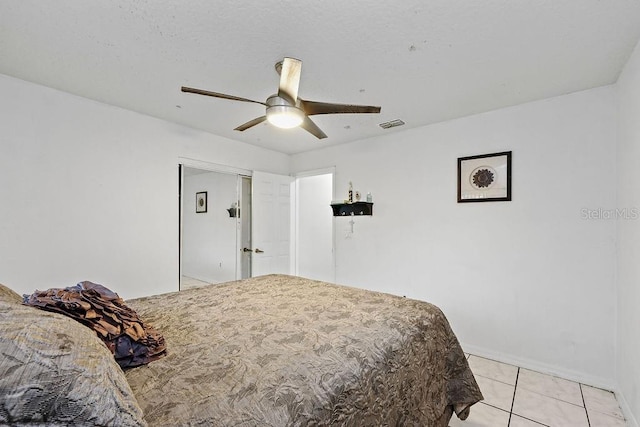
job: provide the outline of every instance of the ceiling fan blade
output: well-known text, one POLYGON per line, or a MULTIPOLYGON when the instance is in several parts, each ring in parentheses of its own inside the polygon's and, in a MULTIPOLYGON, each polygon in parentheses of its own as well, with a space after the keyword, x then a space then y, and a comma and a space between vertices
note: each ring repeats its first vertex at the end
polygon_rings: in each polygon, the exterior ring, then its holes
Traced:
POLYGON ((300 126, 301 127, 318 138, 318 139, 322 139, 327 138, 327 136, 310 118, 305 116, 305 118, 300 126))
POLYGON ((267 106, 264 102, 257 101, 235 96, 209 91, 193 88, 182 86, 181 91, 184 92, 214 97, 232 100, 261 104, 267 106))
POLYGON ((380 113, 382 107, 376 106, 354 105, 318 102, 299 99, 303 110, 308 115, 328 114, 359 113, 380 113))
POLYGON ((297 99, 300 79, 302 62, 297 59, 285 57, 282 64, 279 87, 278 96, 290 100, 294 106, 297 99))
POLYGON ((243 124, 235 128, 234 130, 241 131, 243 131, 261 123, 265 121, 266 120, 266 116, 261 116, 243 124))

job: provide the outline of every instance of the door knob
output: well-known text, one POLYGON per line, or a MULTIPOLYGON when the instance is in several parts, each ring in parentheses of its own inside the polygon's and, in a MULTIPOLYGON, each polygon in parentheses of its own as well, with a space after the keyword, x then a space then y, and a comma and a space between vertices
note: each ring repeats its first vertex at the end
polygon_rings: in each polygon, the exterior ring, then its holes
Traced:
POLYGON ((264 253, 264 251, 260 249, 256 248, 255 251, 255 253, 264 253))
POLYGON ((251 252, 253 251, 249 248, 245 248, 247 247, 243 248, 243 252, 251 252))

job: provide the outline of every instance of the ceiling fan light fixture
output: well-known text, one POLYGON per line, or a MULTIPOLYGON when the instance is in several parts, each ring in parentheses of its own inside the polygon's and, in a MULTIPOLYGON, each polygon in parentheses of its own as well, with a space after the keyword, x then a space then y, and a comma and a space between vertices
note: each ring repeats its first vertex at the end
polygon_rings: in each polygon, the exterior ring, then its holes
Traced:
POLYGON ((268 121, 275 126, 284 129, 288 129, 300 126, 304 120, 305 114, 302 110, 290 104, 282 98, 277 96, 272 96, 267 101, 266 116, 268 121))
POLYGON ((287 129, 297 127, 302 124, 305 116, 303 112, 298 108, 290 106, 275 106, 271 107, 268 107, 266 111, 267 121, 277 127, 287 129))

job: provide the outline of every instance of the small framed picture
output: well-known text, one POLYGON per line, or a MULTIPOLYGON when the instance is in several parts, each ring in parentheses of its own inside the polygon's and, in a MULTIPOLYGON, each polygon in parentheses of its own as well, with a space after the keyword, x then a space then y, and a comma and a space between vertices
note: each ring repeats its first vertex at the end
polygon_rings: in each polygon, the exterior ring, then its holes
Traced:
POLYGON ((207 211, 207 193, 206 191, 204 192, 200 192, 196 193, 196 213, 206 213, 207 211))
POLYGON ((504 201, 511 201, 511 165, 512 151, 504 152, 458 158, 458 175, 457 198, 458 203, 471 202, 504 201))

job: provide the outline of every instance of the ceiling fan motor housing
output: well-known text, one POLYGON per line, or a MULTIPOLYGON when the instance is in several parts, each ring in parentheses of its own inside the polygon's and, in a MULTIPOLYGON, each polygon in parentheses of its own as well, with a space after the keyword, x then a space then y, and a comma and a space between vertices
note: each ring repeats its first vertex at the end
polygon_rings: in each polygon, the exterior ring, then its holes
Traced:
POLYGON ((269 122, 280 128, 291 128, 299 126, 303 121, 305 117, 305 112, 285 98, 284 98, 275 94, 266 99, 266 115, 269 122))

